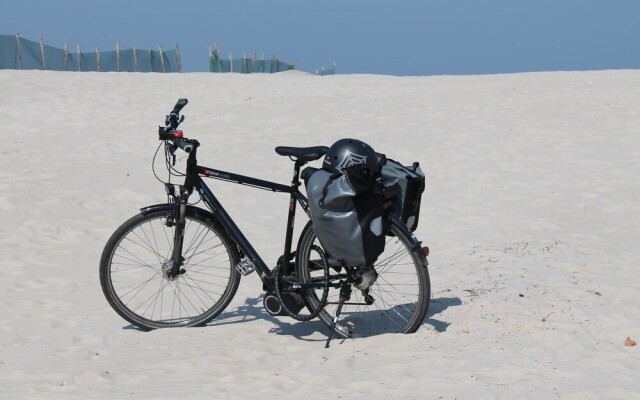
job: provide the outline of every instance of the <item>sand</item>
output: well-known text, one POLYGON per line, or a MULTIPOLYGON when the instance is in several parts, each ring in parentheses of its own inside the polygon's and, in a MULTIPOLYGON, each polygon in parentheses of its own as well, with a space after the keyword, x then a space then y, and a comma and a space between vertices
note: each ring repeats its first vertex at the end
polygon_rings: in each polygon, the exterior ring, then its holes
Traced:
MULTIPOLYGON (((400 77, 361 75, 314 76, 296 71, 272 75, 91 73, 2 70, 0 74, 0 107, 3 123, 0 156, 0 266, 0 399, 174 398, 419 399, 640 399, 640 346, 624 346, 625 338, 640 339, 640 250, 640 71, 564 72, 484 76, 400 77), (134 329, 110 308, 103 296, 98 279, 98 263, 103 246, 114 229, 143 206, 165 201, 163 188, 151 173, 151 161, 157 145, 157 126, 179 97, 188 97, 184 134, 203 143, 198 155, 202 164, 287 184, 292 163, 272 151, 276 145, 304 146, 327 145, 342 137, 360 137, 379 151, 406 162, 420 161, 428 176, 417 236, 431 248, 432 303, 426 320, 416 334, 337 340, 325 350, 326 329, 319 321, 303 322, 269 316, 261 307, 261 283, 255 274, 243 278, 236 298, 209 327, 142 332, 134 329)), ((226 183, 213 183, 214 191, 265 260, 274 263, 282 251, 288 197, 226 183)), ((304 222, 300 214, 297 232, 304 222)))

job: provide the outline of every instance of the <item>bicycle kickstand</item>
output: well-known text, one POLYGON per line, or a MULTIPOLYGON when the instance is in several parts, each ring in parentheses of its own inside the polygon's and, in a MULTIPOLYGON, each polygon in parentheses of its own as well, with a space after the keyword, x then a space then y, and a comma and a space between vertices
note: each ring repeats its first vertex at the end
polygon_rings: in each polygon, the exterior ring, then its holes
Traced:
POLYGON ((334 316, 332 325, 330 333, 324 348, 328 348, 336 327, 339 316, 343 307, 344 303, 350 300, 351 292, 352 292, 351 285, 344 280, 340 288, 340 293, 338 305, 334 316))

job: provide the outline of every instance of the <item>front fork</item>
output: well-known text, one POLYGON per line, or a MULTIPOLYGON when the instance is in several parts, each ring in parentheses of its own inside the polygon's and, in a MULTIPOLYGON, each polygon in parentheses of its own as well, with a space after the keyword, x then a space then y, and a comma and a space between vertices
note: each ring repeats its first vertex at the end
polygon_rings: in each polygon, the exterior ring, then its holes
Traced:
POLYGON ((166 190, 169 197, 169 202, 174 205, 172 214, 167 221, 167 226, 175 226, 174 234, 173 249, 170 260, 171 266, 165 269, 167 278, 174 279, 178 276, 187 272, 182 268, 185 260, 182 255, 186 222, 186 214, 188 199, 192 191, 182 186, 179 187, 179 194, 176 194, 173 184, 166 184, 166 190))

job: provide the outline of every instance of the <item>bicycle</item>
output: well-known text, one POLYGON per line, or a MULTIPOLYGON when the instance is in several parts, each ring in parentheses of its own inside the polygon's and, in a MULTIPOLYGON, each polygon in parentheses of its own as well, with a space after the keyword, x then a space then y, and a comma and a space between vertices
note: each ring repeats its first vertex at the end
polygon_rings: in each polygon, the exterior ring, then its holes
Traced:
POLYGON ((159 128, 159 139, 164 142, 165 165, 169 171, 169 182, 164 182, 168 202, 144 207, 115 231, 106 244, 100 260, 100 279, 103 292, 110 305, 121 317, 142 330, 170 327, 203 326, 221 313, 232 299, 238 287, 241 276, 257 271, 263 283, 265 310, 272 315, 287 315, 302 322, 318 317, 331 329, 326 346, 334 334, 344 337, 373 335, 387 332, 414 333, 422 323, 429 305, 430 287, 427 258, 428 248, 423 248, 413 233, 392 213, 386 215, 385 231, 387 235, 385 251, 371 268, 330 265, 309 220, 302 231, 295 252, 292 247, 296 209, 298 204, 309 214, 308 199, 299 191, 301 166, 324 156, 328 149, 324 146, 308 147, 276 147, 275 152, 294 161, 293 177, 290 186, 202 166, 197 161, 198 140, 186 138, 178 126, 185 118, 179 114, 188 101, 181 98, 159 128), (203 178, 210 178, 277 192, 290 194, 284 251, 273 268, 269 268, 206 184, 203 178), (186 171, 182 173, 174 169, 175 153, 179 148, 187 153, 186 171), (189 204, 189 197, 196 191, 209 210, 189 204), (176 187, 171 181, 171 176, 184 176, 184 182, 176 187))

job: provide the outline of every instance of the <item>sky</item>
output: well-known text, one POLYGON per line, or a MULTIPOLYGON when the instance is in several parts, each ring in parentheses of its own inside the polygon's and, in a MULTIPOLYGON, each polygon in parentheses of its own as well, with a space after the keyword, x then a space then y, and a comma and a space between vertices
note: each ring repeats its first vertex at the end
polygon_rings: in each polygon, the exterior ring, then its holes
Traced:
POLYGON ((0 0, 0 34, 20 35, 35 42, 42 36, 47 45, 62 48, 66 42, 73 48, 79 44, 84 51, 94 51, 97 45, 102 51, 115 50, 116 41, 123 48, 154 48, 173 49, 179 43, 184 72, 208 71, 209 46, 218 43, 223 56, 238 58, 244 53, 295 61, 296 69, 312 72, 336 63, 337 73, 364 73, 406 76, 480 74, 567 70, 640 69, 640 0, 322 0, 244 0, 240 1, 188 0, 0 0))

